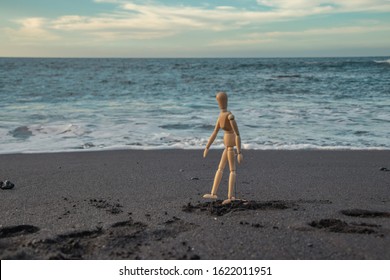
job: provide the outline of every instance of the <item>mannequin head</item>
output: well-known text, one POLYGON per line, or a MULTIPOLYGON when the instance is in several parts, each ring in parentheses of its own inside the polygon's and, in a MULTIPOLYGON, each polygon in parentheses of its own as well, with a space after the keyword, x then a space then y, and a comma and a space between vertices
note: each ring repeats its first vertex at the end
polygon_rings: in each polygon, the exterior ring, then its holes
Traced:
POLYGON ((217 101, 220 109, 222 110, 227 109, 228 98, 226 93, 224 92, 218 92, 216 96, 217 101))

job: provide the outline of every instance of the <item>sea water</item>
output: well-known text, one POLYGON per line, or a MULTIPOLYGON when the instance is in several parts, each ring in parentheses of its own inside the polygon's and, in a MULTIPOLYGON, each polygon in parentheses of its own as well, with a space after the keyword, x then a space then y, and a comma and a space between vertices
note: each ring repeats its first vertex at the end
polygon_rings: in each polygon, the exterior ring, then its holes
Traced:
MULTIPOLYGON (((193 59, 108 59, 0 58, 0 153, 20 153, 86 150, 137 149, 203 149, 214 127, 220 110, 214 96, 219 91, 227 91, 229 98, 229 110, 234 114, 238 124, 244 149, 390 149, 390 59, 386 57, 368 57, 364 58, 249 58, 193 59)), ((223 147, 221 132, 214 145, 218 148, 223 147)))

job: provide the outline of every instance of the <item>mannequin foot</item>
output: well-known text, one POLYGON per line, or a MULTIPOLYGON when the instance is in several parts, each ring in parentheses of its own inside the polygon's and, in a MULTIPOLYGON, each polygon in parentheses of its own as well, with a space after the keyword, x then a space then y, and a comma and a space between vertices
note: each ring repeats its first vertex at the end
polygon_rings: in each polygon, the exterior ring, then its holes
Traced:
POLYGON ((202 198, 213 199, 217 199, 217 195, 210 194, 206 194, 202 196, 204 197, 202 198))
POLYGON ((232 203, 235 199, 235 197, 231 197, 230 199, 227 199, 222 202, 222 205, 224 205, 232 203))

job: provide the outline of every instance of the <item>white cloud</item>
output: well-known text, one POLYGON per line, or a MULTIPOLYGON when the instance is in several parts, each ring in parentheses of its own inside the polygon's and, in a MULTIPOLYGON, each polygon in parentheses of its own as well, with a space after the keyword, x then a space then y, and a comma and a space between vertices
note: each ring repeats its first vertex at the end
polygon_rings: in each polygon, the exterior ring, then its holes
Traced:
POLYGON ((336 11, 350 11, 348 12, 365 11, 374 10, 379 11, 384 8, 388 11, 390 2, 387 0, 257 0, 257 4, 267 6, 277 9, 300 10, 311 10, 317 7, 329 7, 336 11))
MULTIPOLYGON (((350 26, 327 28, 316 28, 297 31, 278 31, 258 33, 243 34, 240 38, 236 38, 229 40, 220 40, 212 42, 208 45, 213 46, 235 47, 242 46, 252 46, 261 44, 263 45, 280 44, 280 42, 291 43, 292 39, 296 41, 310 41, 323 42, 328 41, 329 36, 335 37, 341 35, 345 42, 349 36, 363 35, 367 33, 382 32, 390 32, 390 26, 383 26, 375 25, 373 26, 350 26)), ((340 40, 334 43, 340 44, 340 40)))
POLYGON ((34 17, 28 18, 16 20, 15 21, 20 27, 16 29, 10 28, 3 28, 3 30, 8 37, 13 41, 16 41, 20 43, 30 43, 47 41, 51 41, 55 40, 59 38, 58 36, 50 32, 45 28, 47 24, 47 20, 45 18, 34 17))
MULTIPOLYGON (((53 19, 47 18, 28 18, 18 21, 19 28, 7 28, 6 32, 11 38, 29 41, 55 40, 61 37, 67 38, 72 34, 78 34, 82 39, 91 38, 98 40, 126 40, 130 39, 139 40, 162 38, 193 31, 218 31, 244 30, 248 26, 252 27, 263 26, 268 23, 273 23, 277 21, 286 21, 315 15, 348 12, 367 11, 390 11, 390 1, 382 0, 263 0, 257 0, 258 4, 271 7, 271 10, 251 10, 228 6, 219 6, 212 8, 206 4, 202 6, 166 5, 159 1, 96 0, 93 0, 97 3, 116 3, 116 10, 93 16, 65 15, 53 19)), ((229 40, 219 41, 220 45, 229 44, 229 40)), ((250 44, 252 39, 244 39, 243 43, 250 44)), ((230 40, 235 44, 239 44, 239 40, 230 40)), ((285 33, 286 36, 292 36, 292 33, 285 33)), ((268 33, 267 43, 271 37, 268 33)), ((294 35, 302 34, 299 32, 294 35)), ((350 32, 354 32, 351 28, 350 32)), ((211 44, 219 44, 215 42, 211 44)))
POLYGON ((275 40, 271 38, 262 38, 262 36, 256 38, 253 36, 243 36, 242 38, 236 39, 227 39, 215 41, 210 43, 209 46, 214 47, 227 47, 248 46, 255 46, 260 44, 265 45, 263 44, 268 44, 274 42, 275 42, 275 40))

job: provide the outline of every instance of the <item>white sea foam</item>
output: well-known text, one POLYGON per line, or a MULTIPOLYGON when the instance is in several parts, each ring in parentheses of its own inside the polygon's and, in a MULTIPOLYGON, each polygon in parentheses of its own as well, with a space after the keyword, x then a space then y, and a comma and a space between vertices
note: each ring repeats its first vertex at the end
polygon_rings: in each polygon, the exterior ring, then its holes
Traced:
POLYGON ((80 127, 80 126, 72 124, 53 124, 51 125, 33 125, 27 126, 28 130, 31 131, 32 134, 36 136, 43 135, 55 135, 74 136, 80 136, 84 134, 85 134, 85 130, 80 127))
POLYGON ((390 64, 390 59, 386 59, 388 60, 374 60, 374 62, 379 63, 385 63, 390 64))

